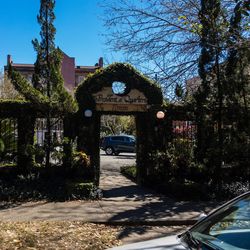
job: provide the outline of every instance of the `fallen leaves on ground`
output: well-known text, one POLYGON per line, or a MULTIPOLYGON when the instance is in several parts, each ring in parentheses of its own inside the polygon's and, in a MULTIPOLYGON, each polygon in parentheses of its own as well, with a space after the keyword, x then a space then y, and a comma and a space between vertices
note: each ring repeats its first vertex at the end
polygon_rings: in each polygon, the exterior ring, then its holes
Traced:
POLYGON ((59 221, 61 222, 41 221, 37 221, 33 222, 0 222, 0 249, 4 250, 19 249, 51 249, 79 249, 100 250, 109 248, 113 246, 119 245, 122 243, 117 238, 119 227, 114 227, 89 223, 79 222, 59 221))

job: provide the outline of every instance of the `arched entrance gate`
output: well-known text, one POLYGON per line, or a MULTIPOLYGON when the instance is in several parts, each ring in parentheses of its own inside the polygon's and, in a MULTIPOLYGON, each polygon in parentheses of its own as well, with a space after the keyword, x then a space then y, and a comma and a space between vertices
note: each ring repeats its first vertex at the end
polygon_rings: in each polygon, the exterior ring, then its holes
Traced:
POLYGON ((93 177, 97 185, 99 185, 100 169, 99 143, 100 137, 100 118, 102 114, 125 115, 134 115, 136 120, 137 140, 137 163, 138 181, 142 184, 147 174, 147 159, 152 150, 157 148, 157 135, 155 127, 157 122, 155 114, 162 104, 163 98, 161 90, 159 86, 136 70, 131 65, 119 63, 115 63, 105 68, 99 70, 85 79, 83 83, 79 85, 76 91, 76 98, 80 109, 76 115, 76 126, 78 150, 82 150, 90 156, 91 165, 93 170, 93 177))

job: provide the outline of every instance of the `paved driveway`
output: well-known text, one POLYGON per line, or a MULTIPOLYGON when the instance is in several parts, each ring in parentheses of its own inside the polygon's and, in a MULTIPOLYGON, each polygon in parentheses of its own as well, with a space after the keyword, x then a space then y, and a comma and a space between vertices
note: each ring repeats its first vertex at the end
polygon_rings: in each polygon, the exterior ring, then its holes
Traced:
POLYGON ((101 170, 102 172, 106 171, 119 172, 121 166, 131 166, 136 164, 136 154, 134 153, 121 153, 117 156, 111 155, 113 156, 106 155, 104 151, 102 149, 100 152, 101 170))

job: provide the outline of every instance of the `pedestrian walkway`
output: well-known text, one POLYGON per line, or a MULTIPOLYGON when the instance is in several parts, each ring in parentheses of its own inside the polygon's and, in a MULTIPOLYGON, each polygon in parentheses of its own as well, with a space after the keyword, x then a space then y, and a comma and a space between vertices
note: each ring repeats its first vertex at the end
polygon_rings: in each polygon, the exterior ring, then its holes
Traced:
POLYGON ((112 168, 108 162, 104 162, 102 165, 101 177, 100 182, 100 186, 103 191, 103 198, 100 204, 106 213, 107 221, 114 224, 149 225, 189 225, 194 223, 202 212, 206 213, 215 207, 215 203, 201 202, 177 201, 156 193, 152 190, 139 186, 130 180, 120 174, 120 170, 119 166, 113 166, 112 168))

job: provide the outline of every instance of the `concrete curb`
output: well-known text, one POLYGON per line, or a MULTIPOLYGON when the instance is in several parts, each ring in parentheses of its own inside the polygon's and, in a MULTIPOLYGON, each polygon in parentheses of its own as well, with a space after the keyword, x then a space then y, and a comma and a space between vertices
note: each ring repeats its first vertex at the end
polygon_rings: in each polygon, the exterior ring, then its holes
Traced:
POLYGON ((175 219, 177 220, 163 220, 145 221, 88 221, 88 222, 96 224, 100 224, 118 226, 183 226, 181 225, 189 226, 193 225, 198 221, 193 219, 185 220, 181 220, 175 219))

